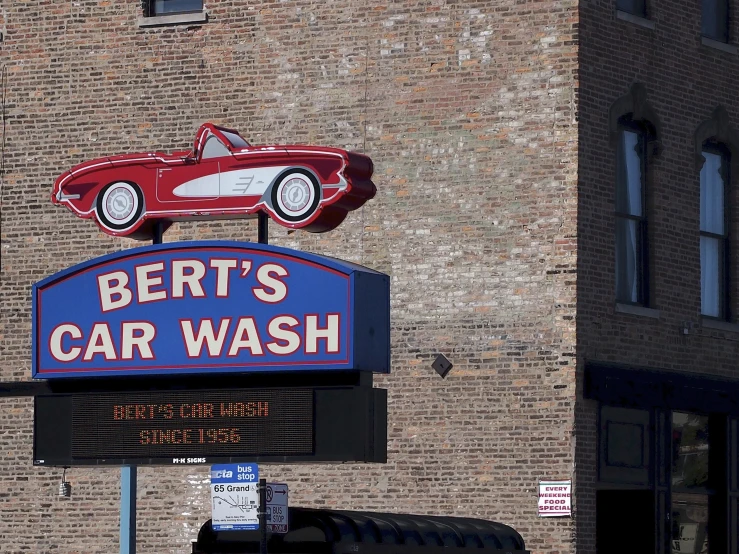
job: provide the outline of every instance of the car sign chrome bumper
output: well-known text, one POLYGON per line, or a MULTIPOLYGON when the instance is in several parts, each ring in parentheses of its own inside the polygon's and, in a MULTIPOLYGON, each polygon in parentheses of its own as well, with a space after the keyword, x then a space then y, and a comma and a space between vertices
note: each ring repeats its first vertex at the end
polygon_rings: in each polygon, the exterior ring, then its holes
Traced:
POLYGON ((61 189, 60 191, 57 192, 56 197, 57 201, 72 200, 77 200, 81 198, 81 194, 70 194, 70 195, 63 193, 61 189))

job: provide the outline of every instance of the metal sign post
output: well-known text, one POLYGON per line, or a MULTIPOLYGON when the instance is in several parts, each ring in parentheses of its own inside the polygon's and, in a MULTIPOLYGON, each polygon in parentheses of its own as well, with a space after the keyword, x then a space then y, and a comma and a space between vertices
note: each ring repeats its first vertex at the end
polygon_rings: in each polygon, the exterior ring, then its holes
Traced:
POLYGON ((266 479, 259 479, 259 509, 258 514, 260 534, 260 554, 267 554, 267 484, 266 479))
POLYGON ((268 225, 269 217, 265 213, 260 211, 258 215, 258 243, 263 244, 268 244, 268 225))
MULTIPOLYGON (((137 468, 134 464, 121 467, 121 490, 120 513, 120 537, 119 542, 120 550, 120 554, 136 554, 136 509, 137 487, 137 468)), ((154 232, 152 238, 152 244, 161 244, 163 239, 164 227, 163 222, 157 222, 154 227, 154 232)))
POLYGON ((137 470, 136 466, 123 466, 121 469, 121 495, 120 518, 120 554, 135 554, 136 550, 136 510, 137 470))

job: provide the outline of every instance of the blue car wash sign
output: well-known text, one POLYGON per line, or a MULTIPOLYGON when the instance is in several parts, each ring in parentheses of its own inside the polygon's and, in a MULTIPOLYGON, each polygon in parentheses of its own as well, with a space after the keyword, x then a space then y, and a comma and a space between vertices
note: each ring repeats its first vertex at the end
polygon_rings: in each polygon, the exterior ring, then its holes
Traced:
POLYGON ((220 242, 166 243, 129 250, 94 259, 51 276, 33 286, 33 378, 54 378, 270 371, 347 370, 389 372, 389 276, 349 263, 329 258, 261 244, 220 242))

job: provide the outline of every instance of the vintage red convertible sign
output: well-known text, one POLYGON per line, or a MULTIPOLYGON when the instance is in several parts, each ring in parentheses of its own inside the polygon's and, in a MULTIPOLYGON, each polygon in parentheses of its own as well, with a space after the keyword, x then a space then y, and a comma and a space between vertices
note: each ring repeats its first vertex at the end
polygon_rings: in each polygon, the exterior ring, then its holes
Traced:
POLYGON ((237 131, 206 123, 197 132, 192 151, 166 154, 160 152, 111 156, 83 163, 62 174, 55 182, 51 197, 54 204, 66 206, 79 217, 93 219, 106 234, 151 240, 154 223, 161 222, 167 227, 175 220, 254 217, 261 211, 268 213, 274 221, 288 228, 302 228, 312 232, 324 232, 335 228, 344 220, 348 212, 357 209, 374 196, 376 189, 372 181, 373 163, 367 156, 334 148, 303 146, 251 146, 237 131))

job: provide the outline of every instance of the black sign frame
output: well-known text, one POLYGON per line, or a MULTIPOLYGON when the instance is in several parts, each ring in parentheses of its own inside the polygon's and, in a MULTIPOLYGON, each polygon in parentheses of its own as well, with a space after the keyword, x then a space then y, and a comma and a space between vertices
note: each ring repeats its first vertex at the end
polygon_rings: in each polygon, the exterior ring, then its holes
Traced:
POLYGON ((34 466, 60 466, 185 465, 244 462, 271 463, 364 462, 385 463, 387 459, 387 391, 369 386, 329 387, 199 388, 70 392, 36 396, 34 404, 34 466), (281 439, 295 445, 295 449, 278 447, 268 434, 279 431, 281 439), (260 439, 255 442, 228 441, 240 433, 251 433, 260 439), (247 404, 261 401, 271 402, 272 413, 263 417, 266 408, 247 404), (138 444, 131 438, 143 440, 167 439, 153 446, 149 443, 138 444), (239 417, 232 417, 234 403, 241 402, 239 417), (207 415, 209 410, 216 418, 188 417, 194 414, 207 415), (156 434, 156 429, 165 429, 167 435, 156 434), (222 413, 230 413, 227 425, 222 413), (187 447, 183 439, 189 439, 193 447, 187 447), (215 442, 207 442, 210 431, 215 442), (301 419, 312 418, 309 425, 301 419), (234 429, 232 435, 222 429, 234 429))

